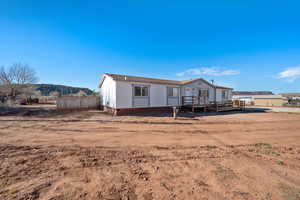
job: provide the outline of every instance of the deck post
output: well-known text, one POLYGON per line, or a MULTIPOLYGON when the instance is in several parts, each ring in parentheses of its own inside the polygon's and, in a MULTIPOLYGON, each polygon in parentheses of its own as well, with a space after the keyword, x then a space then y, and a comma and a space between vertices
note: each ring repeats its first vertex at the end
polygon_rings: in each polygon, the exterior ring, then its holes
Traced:
POLYGON ((174 106, 173 109, 173 118, 176 119, 177 117, 178 110, 177 107, 174 106))
POLYGON ((196 111, 195 110, 195 105, 194 107, 195 103, 195 99, 196 100, 194 96, 192 96, 192 112, 196 111))

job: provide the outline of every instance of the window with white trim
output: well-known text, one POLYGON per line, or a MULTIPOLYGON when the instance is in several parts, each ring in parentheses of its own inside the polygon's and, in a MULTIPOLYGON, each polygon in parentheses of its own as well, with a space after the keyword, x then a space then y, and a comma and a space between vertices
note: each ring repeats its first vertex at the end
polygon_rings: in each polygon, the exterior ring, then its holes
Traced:
POLYGON ((224 90, 222 92, 222 99, 228 99, 228 91, 224 90))
POLYGON ((207 97, 208 99, 209 95, 209 90, 207 89, 199 89, 198 92, 199 90, 198 95, 198 96, 205 97, 207 97))
POLYGON ((134 96, 137 97, 148 97, 149 95, 149 88, 146 86, 134 86, 134 96))
POLYGON ((167 89, 167 93, 168 97, 178 97, 179 95, 179 88, 175 87, 168 87, 167 89))

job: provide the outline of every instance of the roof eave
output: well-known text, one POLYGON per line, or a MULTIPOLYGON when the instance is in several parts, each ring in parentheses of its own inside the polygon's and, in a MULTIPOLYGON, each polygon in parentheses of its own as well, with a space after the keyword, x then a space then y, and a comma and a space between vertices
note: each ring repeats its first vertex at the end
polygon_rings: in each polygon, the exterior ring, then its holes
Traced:
POLYGON ((222 87, 218 86, 213 86, 214 88, 221 89, 233 90, 233 88, 222 87))
POLYGON ((105 78, 106 78, 107 74, 105 74, 107 73, 103 74, 100 80, 99 87, 100 88, 101 88, 105 78))
POLYGON ((197 78, 199 79, 194 79, 185 83, 180 84, 183 85, 184 85, 192 83, 196 81, 199 81, 200 80, 204 82, 210 86, 214 88, 223 89, 233 90, 233 88, 231 88, 219 86, 214 85, 202 78, 197 78))

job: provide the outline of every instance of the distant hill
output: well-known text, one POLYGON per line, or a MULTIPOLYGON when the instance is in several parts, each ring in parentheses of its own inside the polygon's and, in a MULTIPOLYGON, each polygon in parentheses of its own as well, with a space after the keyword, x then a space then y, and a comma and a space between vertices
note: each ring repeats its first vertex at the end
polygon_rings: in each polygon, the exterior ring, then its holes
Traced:
MULTIPOLYGON (((93 93, 93 91, 87 88, 74 87, 62 85, 48 84, 32 84, 27 86, 29 87, 27 88, 32 88, 39 93, 40 93, 41 96, 49 96, 54 92, 58 92, 62 95, 65 96, 75 94, 82 92, 87 95, 92 95, 93 93)), ((6 93, 7 91, 7 90, 4 86, 0 86, 0 93, 6 93)))
POLYGON ((281 93, 282 96, 287 97, 300 97, 300 93, 281 93))
POLYGON ((233 91, 232 94, 235 95, 272 95, 274 94, 270 91, 233 91))
POLYGON ((87 88, 74 87, 62 85, 46 84, 35 84, 31 86, 34 86, 38 92, 39 91, 40 91, 42 96, 51 96, 49 95, 53 92, 58 92, 62 95, 64 96, 67 95, 76 94, 82 91, 87 95, 92 95, 93 91, 87 88))

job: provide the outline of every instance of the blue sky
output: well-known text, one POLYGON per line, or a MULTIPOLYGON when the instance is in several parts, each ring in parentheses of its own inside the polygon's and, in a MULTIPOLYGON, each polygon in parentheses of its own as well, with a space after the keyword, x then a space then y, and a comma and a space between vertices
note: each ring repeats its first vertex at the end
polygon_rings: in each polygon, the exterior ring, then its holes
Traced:
POLYGON ((14 62, 21 62, 26 63, 36 70, 41 83, 63 84, 97 89, 98 84, 101 74, 106 72, 171 79, 188 79, 202 77, 208 80, 214 79, 216 84, 234 87, 237 90, 270 90, 276 92, 300 92, 300 2, 296 0, 275 0, 271 1, 251 0, 171 1, 148 1, 142 0, 114 1, 38 0, 0 0, 0 65, 7 66, 14 62))

